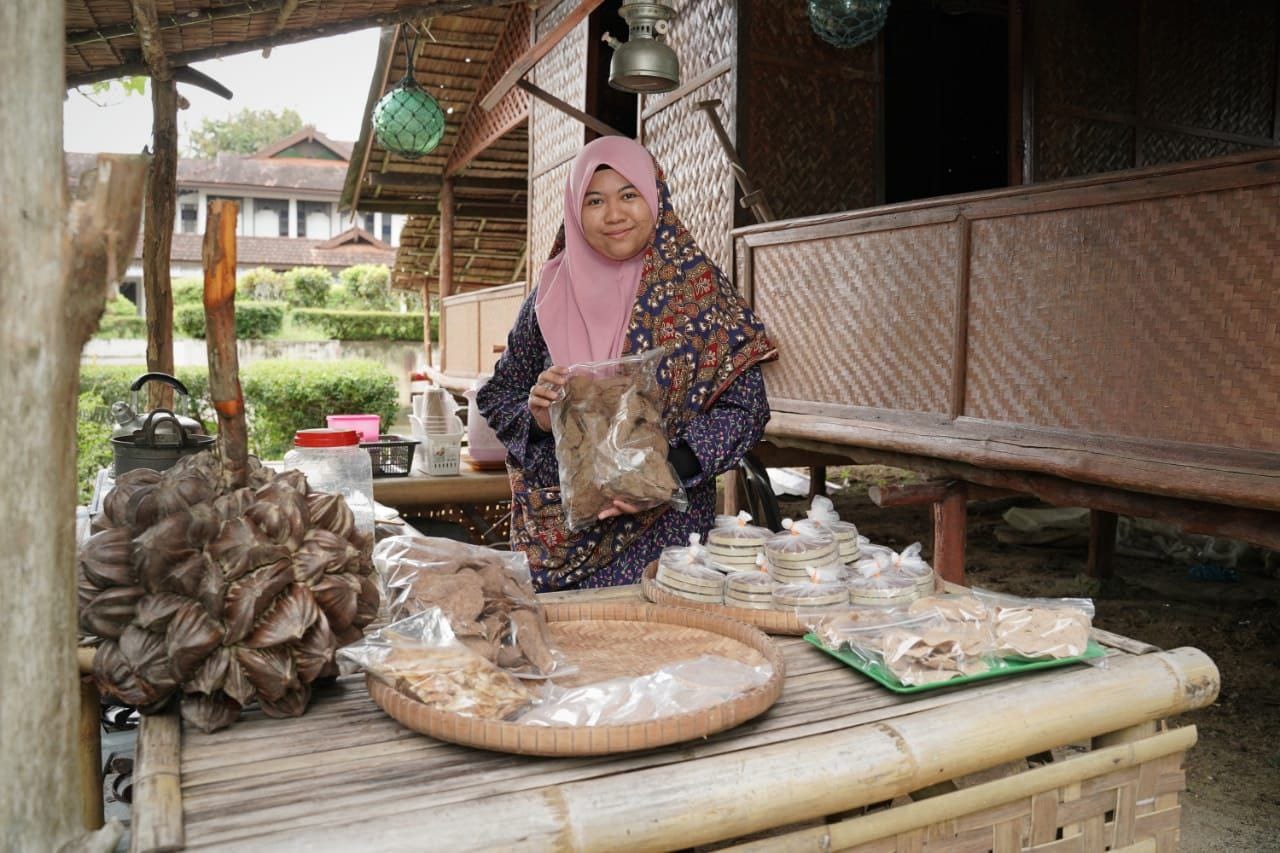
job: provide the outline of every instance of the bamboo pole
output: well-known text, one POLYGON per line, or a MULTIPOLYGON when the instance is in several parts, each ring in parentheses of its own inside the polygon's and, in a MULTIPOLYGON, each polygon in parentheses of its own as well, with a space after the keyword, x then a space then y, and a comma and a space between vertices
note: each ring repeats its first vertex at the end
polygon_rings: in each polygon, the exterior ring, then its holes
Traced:
MULTIPOLYGON (((416 809, 409 797, 398 815, 381 815, 326 828, 326 841, 335 848, 389 849, 402 846, 407 832, 432 841, 433 848, 462 851, 523 847, 544 849, 643 850, 686 848, 826 816, 895 797, 1060 745, 1206 706, 1215 700, 1221 679, 1211 660, 1199 650, 1185 648, 1143 656, 1109 658, 1109 667, 1030 676, 1002 691, 997 706, 983 695, 877 723, 681 763, 675 755, 670 763, 616 775, 551 785, 502 796, 502 821, 493 820, 494 802, 484 798, 437 809, 416 809)), ((240 843, 241 850, 264 849, 268 841, 240 843)))
POLYGON ((1092 777, 1133 767, 1190 749, 1197 740, 1196 727, 1187 726, 1136 742, 1099 750, 1080 757, 1052 764, 948 794, 870 814, 727 848, 736 851, 770 851, 774 853, 837 850, 877 841, 886 842, 901 833, 960 818, 1092 777))
POLYGON ((438 277, 438 291, 440 300, 438 341, 440 353, 440 368, 442 372, 447 371, 446 336, 446 298, 452 294, 453 288, 454 258, 453 244, 455 225, 454 177, 446 177, 442 182, 439 195, 440 233, 438 246, 440 267, 438 277))
POLYGON ((242 390, 239 382, 235 326, 236 248, 235 232, 238 206, 235 202, 217 200, 209 202, 206 231, 203 244, 204 287, 210 394, 219 420, 219 441, 225 476, 233 488, 243 487, 247 480, 247 431, 242 390))
POLYGON ((136 752, 134 783, 135 793, 131 848, 132 853, 157 853, 182 849, 185 843, 181 788, 180 754, 181 726, 177 710, 171 708, 163 713, 143 716, 140 724, 136 752))

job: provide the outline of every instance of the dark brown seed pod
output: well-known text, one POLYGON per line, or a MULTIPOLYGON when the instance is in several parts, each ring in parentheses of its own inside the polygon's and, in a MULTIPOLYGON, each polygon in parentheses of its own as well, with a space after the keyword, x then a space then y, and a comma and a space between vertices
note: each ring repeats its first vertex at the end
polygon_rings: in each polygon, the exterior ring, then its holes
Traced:
POLYGON ((139 601, 146 592, 138 586, 114 587, 102 591, 80 612, 80 626, 85 633, 107 638, 119 638, 132 621, 139 601))
POLYGON ((289 561, 282 560, 276 564, 259 569, 232 583, 228 589, 223 617, 227 630, 224 642, 229 645, 241 642, 253 628, 257 621, 275 599, 292 581, 292 570, 289 561))
POLYGON ((225 693, 219 692, 213 694, 193 693, 184 696, 181 703, 181 715, 184 721, 208 734, 229 725, 239 718, 241 705, 225 693))
POLYGON ((286 644, 300 639, 317 619, 320 611, 310 590, 304 585, 294 583, 284 593, 277 597, 272 605, 258 622, 250 635, 242 641, 244 646, 261 649, 286 644))
POLYGON ((220 647, 225 632, 219 623, 210 618, 201 605, 189 599, 174 615, 169 624, 165 639, 166 651, 172 670, 180 681, 188 678, 214 649, 220 647))
POLYGON ((128 530, 123 528, 110 528, 92 536, 81 546, 79 554, 79 568, 84 578, 97 589, 105 589, 112 586, 132 586, 138 584, 137 575, 133 565, 133 543, 128 530))

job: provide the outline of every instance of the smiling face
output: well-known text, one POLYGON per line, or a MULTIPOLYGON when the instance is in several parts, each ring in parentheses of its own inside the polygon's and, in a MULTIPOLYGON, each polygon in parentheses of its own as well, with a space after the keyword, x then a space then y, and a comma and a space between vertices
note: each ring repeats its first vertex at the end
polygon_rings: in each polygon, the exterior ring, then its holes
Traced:
POLYGON ((624 176, 606 166, 593 173, 584 195, 580 219, 587 242, 598 253, 617 261, 627 260, 644 249, 653 233, 656 218, 641 193, 624 176))

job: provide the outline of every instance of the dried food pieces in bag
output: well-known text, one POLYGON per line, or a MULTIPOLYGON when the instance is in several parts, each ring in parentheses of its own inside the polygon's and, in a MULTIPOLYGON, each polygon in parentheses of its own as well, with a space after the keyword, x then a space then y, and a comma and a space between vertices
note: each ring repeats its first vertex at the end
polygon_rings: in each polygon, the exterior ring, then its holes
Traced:
POLYGON ((860 629, 850 628, 843 632, 844 641, 852 651, 870 663, 881 666, 903 685, 914 686, 934 683, 988 671, 998 665, 989 641, 958 625, 949 622, 935 611, 860 629))
POLYGON ((375 547, 373 559, 383 578, 390 618, 396 621, 434 607, 442 611, 458 641, 482 657, 522 677, 544 677, 558 671, 562 663, 552 645, 542 610, 534 594, 526 556, 517 552, 503 552, 442 538, 403 536, 385 539, 375 547))
POLYGON ((997 655, 1026 660, 1049 660, 1080 656, 1087 652, 1094 611, 1092 600, 1083 598, 1070 599, 1025 598, 975 589, 974 596, 991 610, 997 655))
POLYGON ((615 498, 645 511, 669 503, 683 510, 688 501, 668 457, 669 446, 663 422, 663 394, 656 375, 663 350, 653 350, 614 360, 571 365, 561 398, 552 405, 550 410, 566 524, 570 530, 582 530, 595 523, 601 511, 612 507, 615 498))
POLYGON ((435 709, 481 719, 504 720, 514 717, 534 700, 533 694, 516 678, 472 651, 455 637, 448 620, 440 608, 432 607, 386 627, 339 651, 339 655, 404 695, 435 709))

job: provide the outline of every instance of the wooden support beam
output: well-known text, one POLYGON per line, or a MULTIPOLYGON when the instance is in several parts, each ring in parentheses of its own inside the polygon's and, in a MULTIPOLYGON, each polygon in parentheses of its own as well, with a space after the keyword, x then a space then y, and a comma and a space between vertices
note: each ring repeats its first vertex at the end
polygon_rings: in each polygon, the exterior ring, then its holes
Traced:
MULTIPOLYGON (((933 480, 920 483, 873 486, 868 489, 868 496, 878 507, 913 506, 937 503, 949 493, 957 482, 953 480, 933 480)), ((1005 489, 998 489, 970 483, 966 484, 969 500, 992 500, 1013 496, 1018 493, 1005 489)))
POLYGON ((448 366, 445 348, 446 342, 445 306, 444 301, 453 291, 454 261, 454 227, 455 223, 454 178, 444 178, 440 191, 439 199, 440 235, 438 244, 440 265, 439 274, 439 293, 441 302, 439 334, 441 371, 447 371, 448 366))
MULTIPOLYGON (((454 202, 455 219, 486 219, 509 222, 525 222, 527 217, 527 208, 521 205, 486 202, 472 202, 464 200, 454 202)), ((387 200, 367 198, 360 203, 360 212, 375 212, 402 213, 412 215, 423 215, 433 212, 439 206, 435 199, 406 200, 402 199, 387 200)))
POLYGON ((936 572, 943 580, 962 585, 965 581, 965 553, 967 534, 967 489, 964 483, 954 484, 939 502, 933 504, 932 509, 934 531, 933 566, 936 572))
POLYGON ((1095 509, 1090 511, 1090 533, 1088 558, 1086 571, 1089 577, 1100 579, 1110 578, 1113 573, 1112 562, 1115 550, 1118 516, 1114 513, 1095 509))
POLYGON ((175 82, 191 85, 204 89, 227 100, 232 100, 233 92, 210 76, 188 66, 180 66, 172 70, 172 75, 175 82))
POLYGON ((717 112, 717 108, 722 102, 718 99, 710 99, 697 102, 691 108, 692 112, 700 110, 706 113, 711 124, 713 132, 720 144, 729 162, 730 168, 743 194, 740 202, 744 208, 750 209, 758 222, 767 222, 775 219, 773 212, 765 200, 763 190, 757 188, 748 176, 744 165, 717 112))
POLYGON ((516 84, 519 88, 564 114, 580 122, 589 128, 605 136, 627 136, 604 122, 573 106, 543 89, 525 80, 519 80, 516 84))
POLYGON ((600 6, 603 0, 582 0, 577 7, 568 14, 555 29, 539 40, 515 60, 494 86, 480 101, 480 107, 487 112, 493 109, 506 93, 510 91, 539 61, 593 11, 600 6))
POLYGON ((226 483, 233 488, 241 488, 247 483, 247 430, 242 389, 239 381, 235 326, 236 250, 236 225, 238 205, 232 201, 214 200, 208 203, 207 223, 202 250, 204 273, 204 304, 206 320, 210 396, 219 421, 219 443, 226 483))
MULTIPOLYGON (((371 187, 398 188, 416 190, 424 192, 438 192, 445 179, 439 174, 403 172, 369 172, 365 178, 366 184, 371 187)), ((454 179, 455 192, 464 195, 473 194, 499 194, 522 195, 527 193, 528 185, 526 179, 510 178, 481 178, 460 176, 454 179)))

